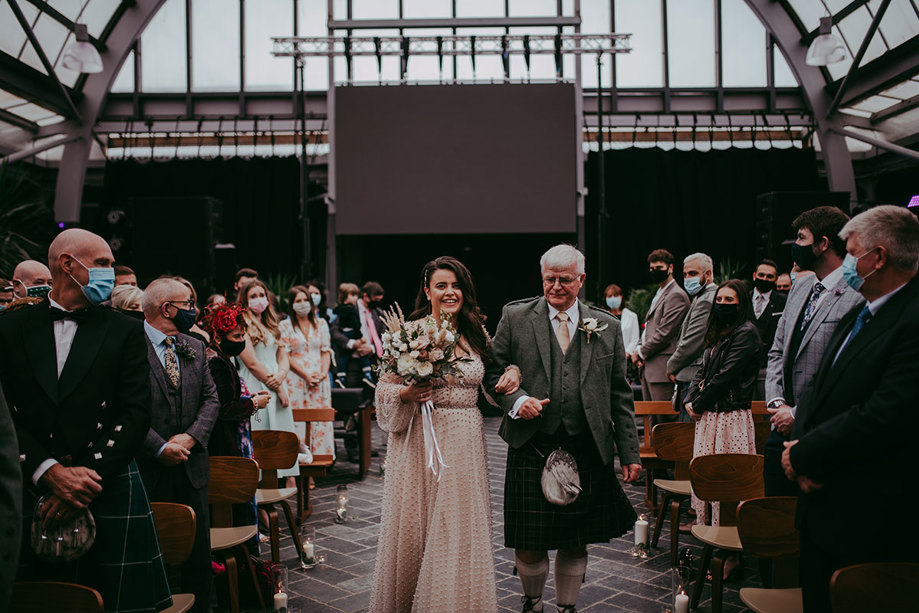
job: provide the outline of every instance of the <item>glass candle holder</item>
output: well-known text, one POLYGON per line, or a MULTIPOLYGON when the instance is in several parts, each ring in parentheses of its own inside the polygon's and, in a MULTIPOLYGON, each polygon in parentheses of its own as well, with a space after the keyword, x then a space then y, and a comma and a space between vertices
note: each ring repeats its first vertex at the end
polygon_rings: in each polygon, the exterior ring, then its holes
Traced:
POLYGON ((301 527, 300 538, 301 536, 302 551, 300 563, 301 570, 308 570, 314 568, 317 564, 317 557, 315 547, 315 531, 313 527, 309 526, 304 523, 301 527))
POLYGON ((344 523, 348 520, 349 510, 348 506, 349 502, 349 496, 347 486, 348 485, 342 484, 337 486, 337 491, 335 512, 336 514, 335 521, 338 523, 344 523))
POLYGON ((289 607, 288 598, 289 572, 287 567, 279 566, 276 570, 276 578, 273 597, 273 610, 282 613, 289 613, 289 607))

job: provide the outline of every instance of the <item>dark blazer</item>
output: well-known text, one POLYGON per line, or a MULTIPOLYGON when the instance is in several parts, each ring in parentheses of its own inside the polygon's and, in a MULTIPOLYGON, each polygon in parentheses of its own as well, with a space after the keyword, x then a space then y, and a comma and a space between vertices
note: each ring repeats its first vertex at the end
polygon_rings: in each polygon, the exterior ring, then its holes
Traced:
POLYGON ((22 523, 21 509, 22 505, 22 491, 18 447, 16 435, 5 398, 0 387, 0 453, 0 526, 4 527, 3 535, 0 539, 0 610, 7 610, 16 576, 20 549, 20 531, 22 523))
MULTIPOLYGON (((331 342, 337 351, 349 351, 348 346, 348 342, 353 339, 347 336, 341 329, 349 327, 354 322, 343 322, 340 315, 330 326, 330 332, 331 342)), ((386 328, 382 321, 380 309, 373 307, 369 308, 372 320, 380 337, 384 333, 386 328)), ((362 326, 360 311, 357 305, 353 305, 354 310, 357 314, 357 325, 362 326)), ((357 338, 363 338, 359 331, 357 338)))
POLYGON ((704 350, 702 366, 694 378, 689 390, 687 401, 693 403, 693 412, 700 413, 709 411, 724 412, 749 408, 754 394, 759 367, 759 357, 761 349, 761 342, 755 325, 751 321, 746 321, 736 328, 727 338, 704 350))
MULTIPOLYGON (((768 359, 768 352, 772 346, 776 333, 777 328, 785 307, 787 299, 787 294, 773 290, 763 312, 759 318, 755 320, 756 326, 758 330, 762 345, 762 350, 760 356, 760 360, 763 366, 767 365, 768 359)), ((751 291, 751 300, 753 300, 753 292, 751 291)))
POLYGON ((208 483, 209 466, 207 446, 217 415, 219 407, 216 390, 207 363, 204 342, 185 334, 178 334, 176 338, 177 358, 179 362, 181 383, 181 397, 178 403, 171 392, 164 369, 146 335, 147 341, 147 359, 149 366, 152 397, 151 426, 144 441, 143 453, 138 454, 138 464, 148 489, 154 488, 163 470, 172 468, 161 464, 154 455, 168 439, 179 433, 187 433, 197 441, 184 465, 191 485, 196 488, 204 487, 208 483), (193 358, 182 354, 194 354, 193 358))
POLYGON ((241 451, 238 442, 238 431, 240 423, 247 420, 256 411, 251 397, 243 397, 239 374, 236 368, 227 357, 208 347, 207 354, 208 365, 215 385, 219 404, 218 418, 212 431, 208 448, 210 455, 231 456, 241 456, 241 451))
POLYGON ((816 492, 800 495, 797 510, 798 526, 809 539, 827 551, 853 558, 883 557, 919 561, 919 532, 911 529, 899 530, 895 538, 869 530, 851 530, 853 519, 878 517, 877 501, 867 492, 897 492, 915 482, 915 468, 919 462, 919 448, 914 441, 916 406, 919 390, 919 276, 899 290, 856 335, 834 363, 834 358, 850 332, 862 305, 854 307, 841 319, 829 343, 820 367, 799 401, 793 439, 799 439, 789 453, 795 472, 825 485, 816 492))
POLYGON ((130 462, 141 445, 150 426, 150 390, 145 337, 141 322, 103 307, 90 307, 78 326, 68 358, 58 380, 54 334, 48 300, 0 315, 0 375, 18 437, 23 480, 28 483, 39 464, 51 457, 74 466, 86 466, 97 471, 105 481, 120 474, 130 462))

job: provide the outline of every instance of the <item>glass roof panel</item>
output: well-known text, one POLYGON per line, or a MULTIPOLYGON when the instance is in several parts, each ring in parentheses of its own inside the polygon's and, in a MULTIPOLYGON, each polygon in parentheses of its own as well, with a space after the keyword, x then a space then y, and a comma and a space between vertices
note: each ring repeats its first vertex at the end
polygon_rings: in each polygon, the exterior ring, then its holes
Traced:
POLYGON ((278 58, 271 55, 273 45, 271 36, 293 36, 293 5, 291 0, 248 0, 245 4, 245 89, 249 91, 293 91, 293 71, 294 59, 287 57, 278 58))
POLYGON ((650 3, 645 0, 618 0, 615 4, 615 22, 617 32, 632 34, 631 43, 632 51, 627 54, 616 54, 617 87, 663 87, 662 48, 661 5, 657 2, 650 3))
MULTIPOLYGON (((442 66, 438 57, 433 56, 413 56, 408 59, 408 80, 413 81, 438 81, 442 78, 446 80, 453 79, 453 63, 451 58, 445 57, 442 66), (441 67, 443 72, 441 76, 441 67)), ((435 29, 412 29, 408 34, 416 36, 430 36, 449 35, 453 32, 448 28, 439 28, 435 29)))
POLYGON ((715 73, 714 8, 713 0, 682 0, 678 2, 667 3, 668 31, 668 58, 670 87, 713 87, 715 83, 715 73))
POLYGON ((788 0, 788 4, 793 8, 799 19, 807 31, 811 31, 819 26, 819 21, 820 17, 826 16, 827 12, 823 3, 817 0, 788 0))
MULTIPOLYGON (((141 66, 143 77, 141 84, 144 92, 183 92, 187 90, 186 53, 186 20, 184 0, 167 0, 150 22, 143 35, 141 47, 141 66)), ((218 27, 213 28, 219 31, 218 27)))
POLYGON ((323 0, 300 0, 298 3, 298 36, 328 36, 327 17, 327 3, 323 0))
POLYGON ((727 1, 721 3, 722 39, 722 84, 726 87, 760 87, 767 85, 766 62, 767 45, 765 29, 747 4, 727 1))
POLYGON ((911 0, 892 0, 880 24, 879 28, 887 43, 891 48, 903 43, 919 33, 919 16, 911 0))
POLYGON ((903 99, 911 98, 915 96, 919 96, 919 81, 915 80, 908 80, 881 93, 888 96, 903 99))
MULTIPOLYGON (((863 40, 869 29, 873 19, 872 14, 864 7, 860 7, 838 23, 839 28, 850 51, 850 56, 847 63, 851 64, 852 60, 862 44, 863 40)), ((887 49, 882 37, 875 33, 870 42, 861 63, 862 66, 883 54, 887 49)))
POLYGON ((399 16, 399 11, 398 0, 352 0, 352 15, 353 19, 397 19, 399 16))
POLYGON ((35 121, 40 126, 45 126, 55 124, 64 121, 64 117, 56 114, 52 114, 44 118, 35 121))
MULTIPOLYGON (((504 16, 504 0, 456 0, 456 17, 497 17, 504 16)), ((584 5, 588 2, 582 2, 582 12, 584 9, 584 5)))
POLYGON ((239 42, 240 22, 238 10, 226 10, 226 0, 195 0, 192 4, 192 88, 196 91, 238 91, 240 86, 240 51, 239 42))
MULTIPOLYGON (((467 55, 457 56, 457 79, 469 81, 474 79, 478 81, 486 81, 490 80, 499 81, 503 80, 504 76, 502 60, 498 54, 476 55, 475 62, 475 71, 472 65, 471 57, 467 55)), ((504 28, 457 28, 457 35, 499 35, 504 33, 504 28)))
MULTIPOLYGON (((534 80, 541 79, 554 79, 556 75, 555 61, 554 56, 547 54, 533 54, 530 58, 530 64, 529 77, 534 80)), ((510 78, 515 79, 527 79, 527 69, 525 60, 522 55, 511 55, 509 60, 510 68, 510 78)), ((509 28, 509 34, 556 34, 557 28, 550 26, 546 27, 529 27, 509 28)))
MULTIPOLYGON (((533 16, 540 17, 557 15, 557 4, 556 0, 509 0, 508 15, 513 17, 528 16, 533 16)), ((590 3, 582 1, 582 7, 590 3)))
POLYGON ((47 4, 72 21, 76 22, 78 17, 86 2, 81 0, 46 0, 47 4))
POLYGON ((60 117, 52 111, 31 102, 6 109, 10 112, 14 114, 30 121, 37 122, 40 120, 56 117, 60 117))
MULTIPOLYGON (((609 33, 611 24, 610 3, 596 0, 581 1, 581 33, 592 34, 609 33)), ((595 55, 583 54, 581 58, 581 72, 582 76, 581 83, 584 88, 597 88, 597 59, 595 55)), ((603 60, 602 77, 602 87, 610 87, 612 74, 609 57, 605 56, 603 60)))
POLYGON ((113 84, 111 91, 113 93, 130 93, 134 91, 135 76, 134 71, 135 54, 132 50, 129 54, 113 84))
POLYGON ((11 93, 4 90, 0 90, 0 109, 8 109, 11 107, 27 103, 27 101, 11 93))
POLYGON ((403 14, 405 18, 445 18, 451 16, 452 8, 452 0, 402 0, 403 4, 403 14))
POLYGON ((120 3, 120 0, 87 0, 80 17, 80 22, 86 24, 91 35, 97 38, 101 37, 103 31, 114 15, 120 3))
POLYGON ((880 111, 900 102, 898 99, 877 95, 875 95, 860 101, 850 107, 854 109, 866 112, 875 112, 880 111))
POLYGON ((777 45, 773 47, 774 85, 777 87, 797 87, 798 83, 782 52, 777 45))
MULTIPOLYGON (((7 1, 0 3, 0 50, 15 57, 19 56, 23 46, 26 42, 26 35, 16 19, 7 1)), ((31 5, 22 3, 20 6, 30 23, 38 13, 31 5)))
MULTIPOLYGON (((401 59, 396 56, 382 56, 382 70, 375 56, 354 56, 352 67, 354 80, 358 82, 364 82, 391 81, 398 80, 401 67, 401 59)), ((375 36, 398 36, 399 32, 397 29, 367 29, 361 31, 357 35, 370 37, 375 36)), ((477 57, 477 68, 480 65, 477 57)))

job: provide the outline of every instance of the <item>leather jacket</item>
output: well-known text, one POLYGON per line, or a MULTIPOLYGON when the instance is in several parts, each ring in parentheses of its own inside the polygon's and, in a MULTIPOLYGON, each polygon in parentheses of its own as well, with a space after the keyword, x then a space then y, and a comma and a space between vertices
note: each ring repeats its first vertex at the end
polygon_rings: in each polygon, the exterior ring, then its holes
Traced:
POLYGON ((751 402, 755 391, 760 362, 761 343, 758 331, 754 323, 747 321, 737 327, 731 334, 714 345, 706 348, 703 355, 703 364, 691 384, 686 402, 692 402, 694 413, 701 413, 709 411, 726 412, 750 408, 751 402))

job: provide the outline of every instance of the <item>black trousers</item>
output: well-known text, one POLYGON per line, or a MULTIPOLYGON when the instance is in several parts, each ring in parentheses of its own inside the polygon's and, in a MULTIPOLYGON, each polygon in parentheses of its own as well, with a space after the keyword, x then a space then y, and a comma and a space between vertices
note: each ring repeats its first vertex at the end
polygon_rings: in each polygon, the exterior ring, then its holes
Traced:
POLYGON ((781 457, 784 450, 784 442, 790 441, 790 437, 781 434, 777 430, 773 430, 767 440, 764 452, 764 483, 766 496, 798 496, 798 488, 796 483, 788 479, 781 465, 781 457))
MULTIPOLYGON (((173 593, 194 593, 196 602, 192 610, 196 613, 207 613, 211 608, 213 573, 211 566, 210 542, 209 535, 210 523, 207 487, 197 488, 192 487, 184 465, 178 465, 171 467, 165 467, 160 471, 153 487, 147 487, 151 502, 168 502, 188 505, 194 510, 196 517, 196 526, 195 541, 188 559, 179 568, 167 566, 167 571, 173 593)), ((144 475, 146 481, 149 475, 144 475)))

